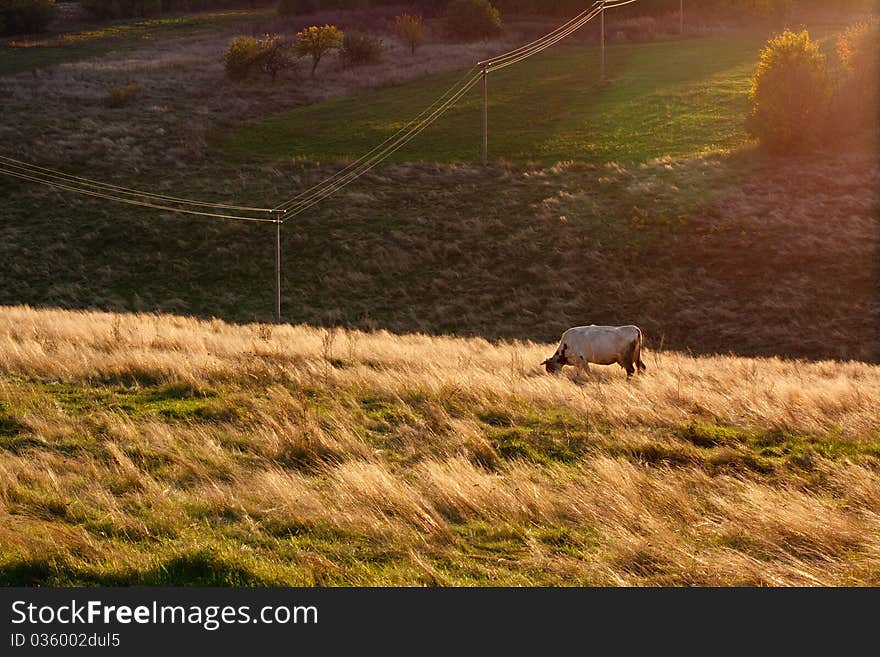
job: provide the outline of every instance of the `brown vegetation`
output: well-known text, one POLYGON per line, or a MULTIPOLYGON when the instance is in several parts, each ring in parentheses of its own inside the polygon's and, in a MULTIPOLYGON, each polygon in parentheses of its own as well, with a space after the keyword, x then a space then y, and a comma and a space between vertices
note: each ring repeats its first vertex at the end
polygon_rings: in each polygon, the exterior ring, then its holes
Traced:
POLYGON ((880 368, 863 364, 688 356, 656 350, 645 355, 649 371, 628 384, 619 368, 601 368, 583 381, 543 374, 537 366, 554 345, 323 330, 300 326, 237 326, 166 316, 41 311, 21 307, 0 309, 0 579, 5 583, 145 583, 304 584, 877 585, 880 568, 880 418, 880 368))

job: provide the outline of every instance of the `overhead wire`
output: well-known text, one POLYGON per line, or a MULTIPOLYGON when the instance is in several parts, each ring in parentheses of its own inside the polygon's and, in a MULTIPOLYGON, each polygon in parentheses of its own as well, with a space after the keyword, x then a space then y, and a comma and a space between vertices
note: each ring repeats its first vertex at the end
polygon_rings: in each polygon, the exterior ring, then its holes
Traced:
POLYGON ((319 188, 329 185, 347 172, 361 164, 387 144, 409 128, 431 110, 459 88, 464 80, 476 71, 476 65, 458 79, 447 91, 401 128, 381 143, 344 168, 319 182, 283 203, 275 206, 274 211, 282 211, 285 207, 306 196, 317 192, 319 188))
POLYGON ((273 212, 268 208, 262 208, 229 204, 200 201, 167 195, 157 194, 120 186, 66 173, 56 170, 32 164, 6 156, 0 155, 0 165, 20 171, 63 182, 73 187, 86 187, 111 192, 115 194, 175 203, 197 207, 204 207, 255 212, 273 212))
POLYGON ((350 172, 332 186, 317 194, 311 196, 288 208, 285 212, 284 217, 292 217, 308 209, 341 189, 367 173, 394 152, 400 149, 434 122, 450 107, 479 81, 481 74, 477 74, 462 87, 459 91, 419 124, 387 146, 368 161, 363 163, 358 169, 350 172))
POLYGON ((204 201, 143 191, 70 174, 0 155, 0 174, 2 174, 72 192, 122 203, 190 215, 271 223, 281 223, 281 216, 294 216, 312 207, 370 171, 382 161, 404 146, 433 123, 475 85, 481 77, 534 56, 568 37, 605 10, 630 4, 638 0, 596 0, 591 7, 545 35, 523 46, 480 62, 469 70, 450 88, 394 134, 350 164, 273 208, 264 208, 204 201), (193 210, 180 205, 221 210, 276 214, 273 219, 193 210), (477 68, 483 69, 474 75, 477 68))
POLYGON ((254 217, 206 212, 136 200, 129 198, 119 197, 79 187, 71 186, 55 180, 41 178, 17 171, 6 169, 0 164, 0 173, 27 181, 43 184, 48 186, 89 196, 131 205, 191 215, 256 222, 275 223, 281 220, 277 218, 254 217))
POLYGON ((581 28, 605 10, 615 8, 632 3, 638 0, 624 0, 620 1, 608 0, 603 4, 601 0, 597 0, 592 7, 556 30, 533 42, 536 46, 525 52, 517 54, 517 50, 482 62, 487 65, 489 72, 497 71, 526 59, 560 42, 581 28))
MULTIPOLYGON (((291 217, 297 215, 332 195, 366 173, 422 132, 479 80, 482 75, 499 70, 524 60, 558 43, 581 28, 604 10, 628 4, 637 0, 607 1, 596 0, 590 8, 549 33, 531 43, 498 56, 477 63, 477 67, 482 67, 484 71, 473 77, 446 102, 441 105, 418 124, 413 126, 414 121, 421 117, 440 100, 436 101, 397 133, 345 168, 287 201, 274 207, 291 217)), ((448 96, 455 85, 440 98, 448 96)), ((472 67, 467 73, 474 72, 472 67)))
POLYGON ((567 29, 573 24, 579 21, 587 14, 592 11, 595 6, 601 4, 601 0, 596 0, 591 7, 585 10, 557 28, 533 41, 508 52, 488 58, 477 63, 478 66, 490 65, 497 61, 518 55, 525 51, 538 46, 543 42, 551 38, 560 32, 567 29))
POLYGON ((489 67, 489 72, 495 72, 529 58, 558 43, 566 38, 581 28, 602 12, 601 8, 594 10, 577 24, 572 26, 562 33, 556 36, 551 40, 542 44, 533 50, 524 53, 516 57, 493 65, 489 67))

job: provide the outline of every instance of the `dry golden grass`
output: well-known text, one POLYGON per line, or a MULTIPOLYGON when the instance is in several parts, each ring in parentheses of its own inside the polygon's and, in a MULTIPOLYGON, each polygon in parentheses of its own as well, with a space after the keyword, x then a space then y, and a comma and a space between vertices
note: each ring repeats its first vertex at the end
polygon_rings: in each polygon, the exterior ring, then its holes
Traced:
POLYGON ((588 380, 547 376, 537 365, 555 345, 318 329, 305 326, 231 325, 170 316, 105 314, 7 307, 0 309, 0 576, 3 583, 411 585, 877 585, 880 579, 880 367, 861 363, 706 357, 656 351, 647 353, 648 374, 627 382, 619 367, 599 368, 588 380))

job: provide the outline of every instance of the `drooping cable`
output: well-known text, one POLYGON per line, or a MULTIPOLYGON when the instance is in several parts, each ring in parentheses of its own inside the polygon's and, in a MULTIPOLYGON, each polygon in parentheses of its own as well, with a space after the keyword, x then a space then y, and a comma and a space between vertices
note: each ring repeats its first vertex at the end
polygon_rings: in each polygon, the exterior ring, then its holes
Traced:
POLYGON ((462 82, 476 71, 476 67, 472 67, 453 85, 442 95, 406 124, 380 144, 339 171, 293 197, 287 201, 276 206, 272 210, 279 211, 284 211, 308 197, 320 194, 324 188, 330 187, 339 179, 343 177, 353 169, 358 167, 368 160, 384 147, 410 129, 452 94, 457 93, 466 82, 462 82))
POLYGON ((196 207, 203 207, 254 212, 272 212, 272 209, 200 201, 167 195, 157 194, 120 186, 62 172, 57 170, 35 165, 9 157, 0 155, 0 164, 7 169, 12 169, 20 172, 58 181, 62 183, 77 187, 85 187, 98 190, 117 195, 174 203, 196 207))
POLYGON ((55 180, 44 178, 5 168, 0 164, 0 174, 6 175, 31 182, 45 185, 59 189, 84 195, 131 205, 167 211, 177 213, 207 217, 238 220, 256 222, 275 223, 280 220, 275 218, 255 217, 205 212, 141 201, 134 199, 114 196, 86 188, 69 185, 55 180))
POLYGON ((434 122, 450 107, 474 86, 481 79, 481 74, 476 74, 466 85, 422 122, 387 146, 379 153, 365 162, 355 170, 350 172, 331 187, 317 194, 311 196, 288 208, 284 214, 285 218, 294 216, 313 206, 367 173, 385 159, 405 145, 434 122))

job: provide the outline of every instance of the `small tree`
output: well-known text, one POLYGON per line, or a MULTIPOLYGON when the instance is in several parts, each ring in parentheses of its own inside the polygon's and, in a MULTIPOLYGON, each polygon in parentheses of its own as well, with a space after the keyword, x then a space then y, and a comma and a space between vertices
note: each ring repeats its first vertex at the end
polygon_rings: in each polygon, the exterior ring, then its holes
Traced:
POLYGON ((295 64, 292 46, 279 35, 264 34, 259 40, 253 37, 236 37, 232 39, 224 55, 224 63, 227 76, 231 79, 238 80, 247 78, 254 69, 269 76, 274 82, 279 71, 290 68, 295 64))
POLYGON ((451 0, 446 10, 446 28, 450 37, 467 40, 485 39, 498 34, 501 30, 501 19, 500 12, 487 0, 451 0))
POLYGON ((293 67, 295 62, 292 45, 279 35, 272 35, 266 34, 258 42, 258 48, 253 63, 261 72, 270 76, 274 84, 278 72, 293 67))
POLYGON ((339 49, 342 45, 344 36, 342 31, 331 25, 324 25, 323 27, 311 26, 297 33, 296 50, 302 56, 311 56, 313 63, 310 76, 314 77, 316 69, 323 55, 334 49, 339 49))
POLYGON ((398 38, 411 48, 411 54, 414 55, 416 48, 424 41, 425 27, 421 16, 404 13, 396 17, 393 25, 393 29, 398 38))
POLYGON ((746 124, 747 130, 773 151, 793 151, 814 141, 823 128, 831 91, 825 58, 806 30, 797 33, 786 29, 782 34, 770 39, 762 50, 757 68, 752 80, 749 94, 750 108, 746 124))

